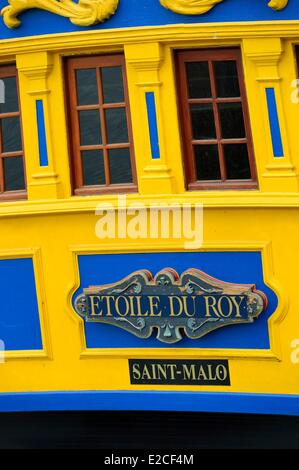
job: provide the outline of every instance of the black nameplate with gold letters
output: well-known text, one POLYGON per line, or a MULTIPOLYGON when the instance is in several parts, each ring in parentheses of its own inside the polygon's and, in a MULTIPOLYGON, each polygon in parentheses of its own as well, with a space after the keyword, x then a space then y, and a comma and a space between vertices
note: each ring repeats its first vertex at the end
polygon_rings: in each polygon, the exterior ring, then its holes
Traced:
POLYGON ((140 360, 130 359, 129 362, 130 377, 132 385, 179 385, 224 386, 231 386, 230 379, 229 364, 227 360, 140 360))

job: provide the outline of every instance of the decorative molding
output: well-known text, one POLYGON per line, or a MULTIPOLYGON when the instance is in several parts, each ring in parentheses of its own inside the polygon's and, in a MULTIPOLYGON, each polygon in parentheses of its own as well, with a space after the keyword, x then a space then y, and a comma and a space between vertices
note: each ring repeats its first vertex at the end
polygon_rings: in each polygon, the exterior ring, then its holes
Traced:
POLYGON ((74 24, 80 26, 91 26, 104 21, 114 14, 119 4, 119 0, 79 0, 78 4, 71 0, 8 0, 9 5, 2 9, 1 14, 7 27, 14 28, 20 26, 21 22, 18 17, 23 11, 36 8, 40 9, 62 16, 67 17, 74 24))
POLYGON ((284 51, 284 45, 280 38, 271 37, 273 38, 257 39, 244 39, 244 54, 257 66, 257 73, 256 80, 260 82, 265 82, 270 81, 279 82, 281 78, 279 70, 279 62, 281 61, 284 51))
MULTIPOLYGON (((179 14, 196 15, 204 14, 213 8, 219 3, 224 0, 160 0, 161 5, 170 10, 175 12, 179 14)), ((274 10, 281 10, 287 6, 289 0, 271 0, 267 5, 274 10)))
POLYGON ((168 167, 166 143, 164 136, 164 131, 165 121, 161 96, 161 90, 162 82, 160 76, 160 71, 165 59, 165 51, 163 46, 157 42, 144 44, 142 48, 138 47, 134 44, 125 46, 126 63, 128 64, 128 80, 134 87, 138 87, 139 91, 136 96, 138 100, 135 105, 131 106, 132 121, 140 128, 140 120, 143 115, 143 136, 140 135, 140 140, 135 139, 135 147, 140 155, 142 154, 147 156, 144 162, 139 162, 139 188, 141 193, 146 194, 152 194, 153 191, 160 191, 162 187, 154 184, 155 180, 162 179, 163 190, 164 194, 171 194, 175 189, 174 185, 175 183, 170 166, 168 167), (152 158, 153 153, 151 137, 149 130, 148 111, 146 97, 150 93, 154 93, 155 97, 155 109, 159 146, 159 152, 153 152, 159 154, 159 158, 152 158), (139 111, 135 114, 134 109, 139 111))
POLYGON ((49 76, 54 72, 53 55, 47 52, 42 51, 40 52, 25 53, 17 56, 17 67, 19 74, 19 84, 27 112, 28 119, 24 121, 23 125, 25 146, 26 144, 28 148, 26 166, 27 164, 27 185, 29 198, 35 199, 39 198, 42 190, 44 199, 55 199, 61 195, 62 187, 61 182, 57 175, 56 168, 56 163, 53 154, 53 136, 50 130, 50 125, 51 119, 50 112, 51 94, 52 90, 48 83, 49 76), (37 120, 37 102, 42 102, 43 114, 42 131, 39 126, 42 123, 37 120), (41 156, 41 152, 45 152, 47 165, 40 165, 41 161, 35 156, 41 156), (41 141, 44 141, 41 147, 41 141))
MULTIPOLYGON (((102 50, 111 53, 111 48, 118 51, 121 45, 142 44, 142 48, 150 41, 156 43, 165 44, 174 48, 181 47, 190 47, 190 41, 197 47, 201 46, 203 41, 210 45, 215 45, 215 37, 222 41, 226 40, 235 44, 236 40, 253 39, 269 39, 274 37, 292 41, 298 36, 299 20, 295 20, 265 21, 262 28, 257 26, 257 21, 234 23, 223 22, 184 24, 176 24, 153 26, 144 26, 140 28, 133 28, 128 35, 128 28, 115 28, 112 35, 110 29, 96 29, 84 31, 78 31, 71 33, 47 34, 43 35, 19 37, 17 41, 14 37, 1 42, 1 60, 3 64, 13 61, 13 56, 25 53, 43 52, 62 52, 64 55, 66 50, 81 54, 92 48, 96 51, 102 50)), ((142 56, 147 57, 145 52, 142 56)))

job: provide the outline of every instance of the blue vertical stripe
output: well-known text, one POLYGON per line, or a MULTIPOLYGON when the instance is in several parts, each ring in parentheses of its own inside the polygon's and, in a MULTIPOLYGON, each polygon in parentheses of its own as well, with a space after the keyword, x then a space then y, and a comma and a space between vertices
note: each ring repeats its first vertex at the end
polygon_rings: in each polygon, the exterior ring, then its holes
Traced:
POLYGON ((38 130, 39 155, 40 165, 41 167, 45 167, 48 166, 48 156, 45 125, 44 112, 43 101, 41 100, 37 100, 36 103, 36 111, 38 130))
POLYGON ((150 138, 152 157, 154 159, 160 159, 159 137, 158 136, 157 115, 156 111, 155 96, 154 92, 147 92, 146 95, 147 110, 150 138))
POLYGON ((283 157, 284 155, 282 140, 279 120, 276 101, 275 92, 274 88, 266 88, 266 92, 269 118, 272 141, 273 151, 274 157, 283 157))

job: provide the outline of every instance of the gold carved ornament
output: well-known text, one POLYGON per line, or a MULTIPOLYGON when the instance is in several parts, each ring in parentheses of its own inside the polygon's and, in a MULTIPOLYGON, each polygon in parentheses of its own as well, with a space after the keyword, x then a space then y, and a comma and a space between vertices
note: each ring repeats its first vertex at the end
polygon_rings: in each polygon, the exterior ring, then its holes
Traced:
MULTIPOLYGON (((161 5, 170 10, 180 14, 185 14, 194 15, 203 14, 210 10, 224 0, 160 0, 161 5)), ((289 0, 271 0, 268 4, 269 7, 275 10, 280 10, 286 7, 289 0)))
MULTIPOLYGON (((55 14, 69 18, 72 23, 79 26, 90 26, 104 21, 114 14, 116 11, 120 0, 79 0, 78 4, 71 0, 8 0, 9 5, 2 9, 1 14, 7 27, 12 28, 18 27, 21 23, 18 17, 23 11, 36 8, 48 11, 55 14)), ((203 14, 210 10, 224 0, 159 0, 162 6, 175 12, 180 14, 195 15, 203 14)), ((281 10, 288 4, 288 0, 271 0, 268 5, 275 10, 281 10)))
POLYGON ((9 28, 15 28, 19 26, 21 22, 18 18, 19 14, 26 10, 36 8, 48 11, 55 14, 69 18, 72 23, 79 26, 90 26, 104 21, 114 14, 119 4, 119 0, 79 0, 78 4, 72 0, 8 0, 9 5, 2 9, 1 14, 3 16, 4 22, 9 28))
POLYGON ((224 0, 160 0, 161 5, 177 13, 182 14, 196 15, 205 13, 211 9, 217 4, 224 0))

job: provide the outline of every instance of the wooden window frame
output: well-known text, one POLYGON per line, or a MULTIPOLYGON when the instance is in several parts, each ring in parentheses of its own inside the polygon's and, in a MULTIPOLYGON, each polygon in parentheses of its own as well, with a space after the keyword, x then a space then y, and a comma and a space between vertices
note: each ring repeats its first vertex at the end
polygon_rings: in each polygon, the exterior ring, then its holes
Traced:
POLYGON ((68 116, 69 144, 70 142, 73 195, 81 195, 114 194, 138 192, 137 178, 130 111, 126 70, 125 58, 123 53, 115 53, 117 54, 69 57, 65 59, 66 95, 68 116), (100 68, 107 66, 121 66, 123 74, 124 96, 124 102, 120 103, 104 103, 100 72, 100 68), (82 150, 103 150, 106 185, 98 185, 84 186, 81 153, 82 150), (101 145, 95 145, 81 146, 80 140, 79 111, 89 109, 99 109, 101 121, 101 129, 103 141, 101 145), (79 69, 87 69, 95 67, 97 76, 97 83, 99 94, 99 104, 95 105, 78 105, 75 72, 79 69), (132 174, 133 183, 109 184, 109 178, 107 183, 107 174, 110 179, 110 173, 108 151, 121 148, 129 148, 132 174), (128 143, 126 147, 124 144, 107 144, 107 133, 105 115, 105 109, 125 108, 128 128, 128 143))
POLYGON ((299 44, 295 44, 295 51, 294 49, 295 55, 296 67, 297 75, 297 79, 299 79, 299 44))
POLYGON ((0 65, 0 79, 16 76, 17 96, 19 108, 19 111, 6 113, 0 113, 0 120, 3 118, 16 117, 20 117, 20 126, 22 147, 22 151, 8 152, 3 152, 2 126, 0 126, 0 201, 6 201, 23 200, 27 198, 27 189, 21 190, 5 191, 5 184, 4 167, 3 163, 4 158, 17 157, 23 157, 24 176, 25 186, 26 184, 26 171, 25 162, 24 147, 22 127, 21 105, 20 100, 19 89, 18 76, 17 69, 15 65, 0 65))
POLYGON ((185 177, 186 185, 189 190, 211 190, 258 189, 257 174, 254 153, 245 83, 241 53, 240 48, 218 48, 205 49, 181 50, 175 51, 175 57, 178 97, 178 102, 180 113, 181 137, 184 156, 185 177), (193 147, 194 144, 200 142, 204 145, 213 144, 218 146, 218 150, 221 173, 222 180, 207 180, 203 181, 197 180, 195 157, 193 147), (236 62, 237 67, 240 91, 240 98, 221 98, 217 97, 216 82, 212 62, 218 60, 232 60, 236 62), (251 178, 242 180, 237 179, 231 180, 226 179, 226 168, 223 144, 244 143, 247 145, 251 178), (221 123, 218 108, 218 103, 232 103, 237 102, 242 103, 245 131, 245 138, 241 139, 222 139, 221 123), (208 98, 190 99, 188 95, 187 75, 185 64, 188 62, 199 62, 201 61, 207 61, 209 65, 210 79, 212 97, 208 98), (192 124, 189 104, 212 104, 214 113, 216 132, 216 139, 203 140, 197 141, 193 139, 192 124))

